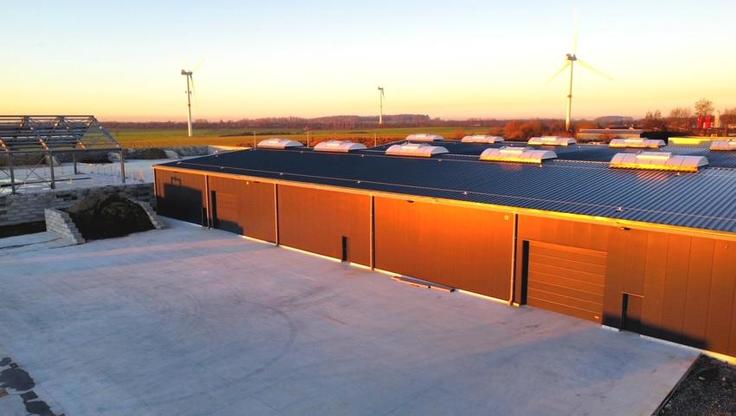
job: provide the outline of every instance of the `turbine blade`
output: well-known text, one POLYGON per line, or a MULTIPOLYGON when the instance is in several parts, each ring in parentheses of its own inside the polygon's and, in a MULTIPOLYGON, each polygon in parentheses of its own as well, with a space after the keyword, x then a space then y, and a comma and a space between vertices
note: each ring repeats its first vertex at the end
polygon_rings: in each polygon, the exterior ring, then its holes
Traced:
POLYGON ((583 60, 579 59, 578 58, 577 62, 579 65, 585 68, 595 74, 604 78, 608 80, 613 80, 613 77, 602 71, 597 69, 587 62, 583 60))
POLYGON ((548 84, 554 80, 558 77, 569 67, 570 63, 569 61, 566 61, 552 76, 547 79, 546 84, 548 84))
POLYGON ((579 25, 579 17, 576 9, 574 9, 573 12, 573 38, 572 53, 577 55, 579 40, 579 32, 580 34, 579 25))

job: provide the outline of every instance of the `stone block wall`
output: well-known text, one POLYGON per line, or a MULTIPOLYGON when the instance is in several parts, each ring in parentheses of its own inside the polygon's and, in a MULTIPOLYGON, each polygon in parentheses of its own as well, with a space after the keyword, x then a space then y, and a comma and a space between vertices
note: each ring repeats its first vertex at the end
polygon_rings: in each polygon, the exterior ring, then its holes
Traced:
POLYGON ((68 213, 62 211, 57 209, 45 209, 44 212, 47 231, 75 244, 81 244, 85 243, 85 239, 81 234, 68 213))
POLYGON ((153 184, 149 183, 139 183, 135 184, 128 184, 112 185, 101 187, 83 188, 68 190, 52 190, 41 192, 34 192, 4 195, 0 196, 0 226, 19 224, 44 221, 45 217, 44 209, 67 209, 83 198, 92 193, 102 192, 107 193, 121 193, 134 200, 145 202, 154 207, 156 203, 153 184))
POLYGON ((144 210, 151 222, 151 223, 155 229, 160 230, 166 228, 163 222, 158 216, 149 203, 142 201, 132 200, 137 204, 144 210))

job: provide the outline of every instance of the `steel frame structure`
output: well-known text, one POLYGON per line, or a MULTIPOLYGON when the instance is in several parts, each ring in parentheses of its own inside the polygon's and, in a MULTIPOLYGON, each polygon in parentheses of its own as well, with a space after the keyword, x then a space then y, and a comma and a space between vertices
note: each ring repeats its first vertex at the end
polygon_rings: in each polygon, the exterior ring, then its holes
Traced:
POLYGON ((4 154, 6 165, 0 167, 0 178, 7 178, 9 182, 0 184, 0 193, 9 186, 13 194, 17 193, 18 189, 26 185, 47 183, 52 190, 56 187, 53 155, 64 154, 72 154, 74 173, 77 174, 77 154, 92 151, 120 152, 121 181, 125 184, 125 167, 124 150, 111 133, 103 127, 93 115, 0 115, 0 154, 4 154), (43 168, 44 161, 49 171, 49 176, 45 177, 37 172, 43 168), (18 175, 21 165, 25 171, 25 176, 19 180, 18 175), (20 155, 24 156, 25 162, 18 164, 20 155), (29 166, 28 162, 29 158, 33 161, 29 166))

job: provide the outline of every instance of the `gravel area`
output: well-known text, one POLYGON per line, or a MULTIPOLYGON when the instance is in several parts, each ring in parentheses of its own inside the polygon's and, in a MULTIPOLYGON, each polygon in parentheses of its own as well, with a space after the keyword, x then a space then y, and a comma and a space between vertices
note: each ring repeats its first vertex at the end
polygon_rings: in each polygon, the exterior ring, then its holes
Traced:
POLYGON ((693 364, 690 369, 664 402, 660 408, 655 412, 656 416, 672 415, 685 416, 691 415, 704 416, 717 416, 736 415, 736 366, 728 364, 713 358, 702 355, 693 364))

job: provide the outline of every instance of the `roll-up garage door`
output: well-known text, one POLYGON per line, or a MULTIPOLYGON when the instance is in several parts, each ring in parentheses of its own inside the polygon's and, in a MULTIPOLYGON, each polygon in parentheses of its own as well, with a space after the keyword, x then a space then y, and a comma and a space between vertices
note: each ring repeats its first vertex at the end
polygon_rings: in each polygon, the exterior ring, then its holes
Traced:
POLYGON ((601 322, 603 307, 604 286, 607 254, 603 252, 566 246, 535 242, 529 243, 526 296, 526 304, 581 318, 601 322))

